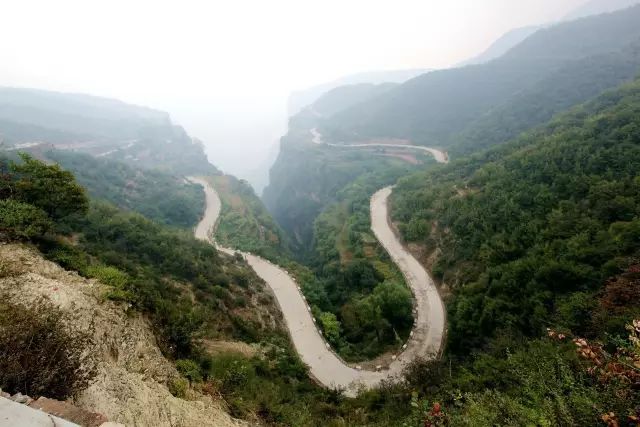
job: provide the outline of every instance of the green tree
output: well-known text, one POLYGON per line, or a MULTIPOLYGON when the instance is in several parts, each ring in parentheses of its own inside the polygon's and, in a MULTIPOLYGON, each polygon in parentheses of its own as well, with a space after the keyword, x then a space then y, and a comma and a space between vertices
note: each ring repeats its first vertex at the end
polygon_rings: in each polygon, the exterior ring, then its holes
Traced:
POLYGON ((32 205, 9 199, 10 200, 0 200, 0 234, 4 234, 11 239, 17 239, 24 238, 29 239, 43 234, 51 227, 51 223, 45 212, 32 205))
POLYGON ((406 287, 399 283, 390 281, 386 281, 376 287, 372 295, 373 303, 379 308, 378 312, 391 323, 394 328, 398 329, 410 327, 412 322, 412 297, 410 292, 406 287))
POLYGON ((330 343, 336 345, 340 344, 341 325, 334 313, 325 312, 321 314, 320 319, 325 336, 330 343))
POLYGON ((200 368, 197 363, 190 359, 181 359, 176 362, 176 367, 179 372, 191 382, 202 382, 203 378, 201 373, 200 368))
POLYGON ((57 165, 48 165, 24 153, 20 153, 22 163, 12 163, 10 169, 15 174, 14 191, 13 198, 33 205, 47 213, 55 221, 76 213, 83 215, 87 213, 89 204, 85 191, 76 181, 73 174, 62 169, 57 165))

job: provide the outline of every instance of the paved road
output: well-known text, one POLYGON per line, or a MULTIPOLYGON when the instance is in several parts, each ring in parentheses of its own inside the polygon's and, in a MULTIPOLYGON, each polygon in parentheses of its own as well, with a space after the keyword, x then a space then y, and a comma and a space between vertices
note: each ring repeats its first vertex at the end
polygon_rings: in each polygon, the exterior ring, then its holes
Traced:
POLYGON ((312 142, 316 144, 344 148, 370 148, 374 147, 393 148, 411 149, 431 153, 438 163, 448 163, 448 158, 447 154, 439 150, 428 147, 405 144, 385 144, 381 143, 359 144, 337 144, 324 142, 322 135, 316 128, 310 130, 312 137, 312 142))
MULTIPOLYGON (((377 371, 368 371, 350 367, 331 350, 316 327, 308 305, 297 284, 287 272, 266 260, 252 254, 242 253, 247 262, 274 292, 295 347, 302 360, 309 366, 312 376, 319 382, 328 387, 344 389, 347 396, 355 396, 359 388, 369 388, 377 385, 383 380, 399 376, 407 364, 418 357, 435 357, 440 351, 445 328, 445 314, 443 305, 433 281, 424 268, 401 244, 390 225, 387 201, 392 191, 392 187, 387 187, 377 192, 371 199, 371 227, 375 235, 402 272, 414 295, 417 314, 411 336, 402 351, 392 363, 377 371)), ((200 239, 209 241, 224 253, 233 254, 235 250, 218 246, 211 237, 220 213, 221 203, 217 193, 203 178, 190 178, 190 180, 203 186, 206 194, 206 209, 204 217, 195 229, 195 236, 200 239)), ((445 155, 441 153, 441 157, 435 157, 444 161, 445 155)))

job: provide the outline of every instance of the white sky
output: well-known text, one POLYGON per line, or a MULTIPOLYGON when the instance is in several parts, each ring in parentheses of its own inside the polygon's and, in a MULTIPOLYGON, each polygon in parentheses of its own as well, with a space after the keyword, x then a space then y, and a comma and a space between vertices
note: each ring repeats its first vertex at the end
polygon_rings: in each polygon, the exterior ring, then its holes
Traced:
POLYGON ((265 130, 265 145, 269 146, 282 130, 284 101, 289 92, 355 72, 388 69, 446 67, 476 54, 509 29, 556 20, 586 0, 235 0, 231 1, 161 0, 0 0, 0 86, 22 86, 91 93, 167 110, 194 134, 213 146, 240 147, 234 157, 245 156, 247 144, 261 144, 242 130, 253 126, 255 134, 267 122, 278 122, 272 129, 265 130))

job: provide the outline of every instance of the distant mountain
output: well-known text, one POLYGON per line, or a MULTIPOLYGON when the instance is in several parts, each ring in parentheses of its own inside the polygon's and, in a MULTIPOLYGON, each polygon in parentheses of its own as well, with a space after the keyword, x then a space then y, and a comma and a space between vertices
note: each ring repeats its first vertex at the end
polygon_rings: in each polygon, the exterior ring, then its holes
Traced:
POLYGON ((639 4, 640 0, 590 0, 585 4, 566 15, 563 19, 565 21, 577 19, 589 16, 612 12, 639 4))
POLYGON ((311 107, 316 113, 322 116, 330 116, 338 112, 357 104, 361 102, 365 102, 397 86, 398 85, 394 83, 368 84, 357 84, 342 86, 331 90, 319 98, 311 107))
MULTIPOLYGON (((486 64, 432 72, 413 79, 388 91, 368 102, 361 103, 345 110, 324 121, 320 128, 327 139, 337 141, 351 141, 383 137, 410 139, 416 144, 448 147, 456 135, 488 111, 500 106, 519 93, 526 91, 574 62, 620 50, 640 39, 640 6, 624 11, 582 19, 557 25, 538 31, 501 57, 486 64)), ((583 76, 579 70, 574 70, 574 85, 597 78, 597 75, 583 76)), ((586 89, 583 96, 573 98, 579 102, 595 95, 586 89)), ((607 73, 613 70, 602 66, 596 73, 607 73)), ((549 105, 548 111, 558 111, 559 106, 549 105)))
POLYGON ((30 89, 0 87, 0 144, 9 149, 22 149, 44 145, 62 149, 82 151, 97 156, 102 156, 122 160, 145 167, 164 168, 183 173, 202 173, 215 171, 214 167, 209 164, 200 143, 192 139, 183 128, 173 124, 168 113, 122 102, 117 100, 86 95, 30 89))
POLYGON ((503 103, 485 112, 452 139, 453 142, 449 150, 454 157, 508 141, 529 128, 550 120, 553 115, 632 79, 640 73, 640 40, 622 49, 599 55, 590 56, 583 59, 570 62, 533 85, 515 94, 503 103))
MULTIPOLYGON (((474 57, 455 65, 459 67, 468 65, 486 63, 503 55, 540 29, 547 27, 554 24, 544 24, 517 28, 509 31, 495 41, 482 53, 474 57)), ((613 12, 617 10, 624 9, 640 3, 640 0, 591 0, 563 17, 559 22, 569 21, 577 19, 600 14, 613 12)))
POLYGON ((0 120, 15 123, 14 133, 0 132, 5 138, 20 141, 42 136, 38 134, 32 136, 30 129, 49 129, 66 135, 65 139, 73 138, 77 140, 90 138, 104 141, 111 140, 118 140, 137 137, 143 128, 170 125, 169 115, 163 112, 129 104, 116 100, 91 96, 82 94, 64 93, 32 89, 0 87, 0 120), (17 131, 23 125, 22 133, 17 131))
POLYGON ((351 107, 371 100, 399 85, 395 83, 383 83, 381 84, 357 84, 341 86, 330 90, 324 94, 318 99, 295 115, 289 119, 289 129, 295 128, 310 129, 317 126, 321 120, 330 118, 334 115, 351 107))
POLYGON ((514 29, 506 33, 490 45, 484 52, 477 56, 457 64, 460 67, 468 65, 486 63, 503 55, 512 48, 520 43, 541 28, 540 26, 529 26, 520 28, 514 29))
POLYGON ((324 94, 337 87, 346 85, 367 84, 398 83, 402 83, 419 75, 431 71, 427 69, 411 69, 409 70, 397 70, 383 71, 365 72, 346 76, 336 80, 322 84, 303 90, 293 92, 289 97, 288 104, 288 113, 290 117, 296 114, 306 107, 312 104, 324 94))

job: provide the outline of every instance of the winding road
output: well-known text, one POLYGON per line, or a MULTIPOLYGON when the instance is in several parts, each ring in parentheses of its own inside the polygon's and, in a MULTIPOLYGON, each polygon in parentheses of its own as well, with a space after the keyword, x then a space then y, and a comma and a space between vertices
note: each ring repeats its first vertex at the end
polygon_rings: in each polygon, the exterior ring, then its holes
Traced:
POLYGON ((325 145, 333 147, 346 148, 372 148, 376 147, 409 149, 431 153, 438 163, 448 163, 448 155, 444 152, 433 148, 421 146, 405 144, 388 144, 380 143, 344 144, 328 143, 324 141, 320 132, 315 128, 310 130, 312 138, 312 143, 320 145, 325 145))
MULTIPOLYGON (((417 358, 436 357, 440 351, 445 330, 445 313, 443 304, 434 282, 425 269, 404 247, 395 234, 389 222, 388 201, 393 187, 387 187, 374 194, 371 200, 371 227, 376 237, 402 272, 415 297, 415 322, 409 340, 391 363, 375 371, 370 371, 350 366, 334 353, 317 328, 309 306, 293 278, 284 270, 264 259, 249 253, 241 253, 248 263, 273 291, 282 312, 296 350, 305 364, 309 366, 311 374, 317 381, 327 387, 343 389, 347 396, 355 396, 360 389, 374 387, 382 381, 399 377, 406 365, 417 358)), ((239 251, 218 246, 211 237, 220 213, 221 205, 220 199, 211 185, 203 178, 188 178, 193 182, 203 186, 206 196, 206 209, 204 217, 195 229, 195 237, 213 243, 222 253, 233 254, 239 251)), ((436 150, 428 149, 437 153, 436 160, 446 163, 446 155, 436 150)))

